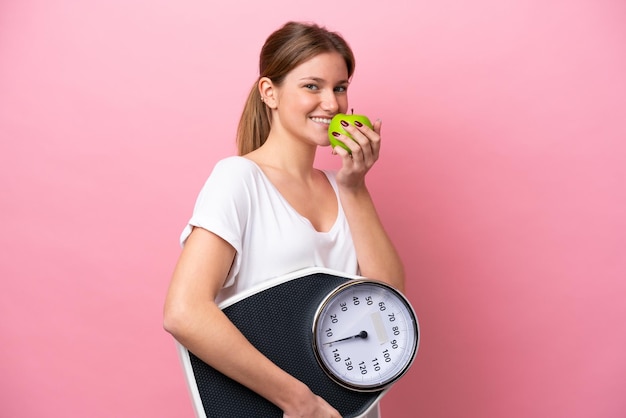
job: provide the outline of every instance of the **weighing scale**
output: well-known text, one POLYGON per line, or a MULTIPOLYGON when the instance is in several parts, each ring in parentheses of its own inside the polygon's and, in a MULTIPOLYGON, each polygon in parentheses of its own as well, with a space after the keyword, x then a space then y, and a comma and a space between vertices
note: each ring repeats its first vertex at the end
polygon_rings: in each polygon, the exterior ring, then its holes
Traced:
MULTIPOLYGON (((315 393, 339 411, 342 417, 355 418, 368 413, 387 390, 405 374, 413 363, 418 350, 420 333, 417 317, 408 300, 397 290, 382 282, 322 268, 308 268, 270 280, 235 297, 223 301, 219 306, 232 322, 255 347, 282 369, 303 382, 315 393)), ((283 412, 276 406, 254 392, 217 371, 179 344, 179 351, 196 414, 200 418, 283 417, 283 412)))

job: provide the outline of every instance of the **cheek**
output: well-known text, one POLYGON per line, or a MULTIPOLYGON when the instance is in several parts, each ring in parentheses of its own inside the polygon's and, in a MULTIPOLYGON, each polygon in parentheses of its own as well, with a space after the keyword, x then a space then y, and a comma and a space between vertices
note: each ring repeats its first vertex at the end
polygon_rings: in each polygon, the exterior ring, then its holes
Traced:
POLYGON ((294 95, 291 104, 291 108, 298 108, 303 110, 307 109, 316 105, 316 101, 312 95, 306 95, 294 95))
POLYGON ((338 107, 338 112, 347 114, 348 112, 348 99, 347 95, 343 95, 345 96, 341 96, 337 99, 338 107))

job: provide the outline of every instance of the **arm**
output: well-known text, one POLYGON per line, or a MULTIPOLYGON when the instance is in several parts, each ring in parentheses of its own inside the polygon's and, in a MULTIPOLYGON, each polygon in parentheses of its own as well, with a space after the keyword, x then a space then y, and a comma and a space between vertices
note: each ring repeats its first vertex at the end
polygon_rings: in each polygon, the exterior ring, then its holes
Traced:
POLYGON ((212 367, 256 392, 283 410, 286 416, 312 416, 325 410, 327 416, 339 417, 338 413, 324 401, 312 393, 308 387, 279 368, 251 345, 247 340, 222 312, 214 301, 228 273, 236 251, 225 241, 209 231, 199 228, 194 228, 185 245, 175 269, 167 295, 164 310, 164 328, 176 338, 179 342, 212 367))
POLYGON ((343 126, 354 137, 354 141, 346 137, 340 139, 352 150, 351 154, 340 147, 335 147, 334 152, 342 158, 342 166, 337 175, 340 199, 348 220, 356 250, 360 269, 363 276, 383 281, 404 292, 404 269, 400 257, 383 227, 365 182, 365 175, 378 159, 380 148, 380 138, 381 122, 376 120, 373 131, 366 126, 343 126))

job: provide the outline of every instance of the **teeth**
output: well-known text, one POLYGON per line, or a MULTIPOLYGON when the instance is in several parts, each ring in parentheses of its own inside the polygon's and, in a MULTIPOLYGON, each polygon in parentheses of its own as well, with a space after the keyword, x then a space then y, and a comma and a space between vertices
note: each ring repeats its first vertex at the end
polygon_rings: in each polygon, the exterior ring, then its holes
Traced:
POLYGON ((310 119, 314 121, 314 122, 326 124, 330 124, 331 120, 330 118, 313 117, 310 119))

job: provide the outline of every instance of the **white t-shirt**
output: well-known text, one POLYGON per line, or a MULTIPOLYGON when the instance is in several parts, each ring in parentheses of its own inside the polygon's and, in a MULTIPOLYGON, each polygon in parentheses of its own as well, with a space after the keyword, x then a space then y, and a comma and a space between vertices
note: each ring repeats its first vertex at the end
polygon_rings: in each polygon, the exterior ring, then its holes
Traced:
MULTIPOLYGON (((235 259, 223 288, 216 299, 217 304, 265 281, 308 267, 323 267, 353 275, 359 274, 357 258, 349 227, 338 195, 334 172, 324 171, 337 196, 338 212, 336 221, 328 232, 317 232, 309 220, 297 212, 278 191, 255 162, 242 157, 229 157, 218 162, 199 194, 192 216, 180 237, 182 246, 194 227, 201 227, 219 236, 230 244, 236 251, 235 259)), ((379 405, 375 405, 366 418, 379 418, 379 405)))
MULTIPOLYGON (((230 244, 236 251, 235 259, 224 286, 217 299, 218 303, 267 280, 308 267, 323 267, 351 274, 358 274, 357 258, 349 227, 338 196, 338 215, 334 224, 328 232, 317 232, 308 219, 299 214, 282 196, 256 163, 244 157, 229 157, 218 162, 199 194, 192 216, 180 238, 183 245, 193 226, 201 227, 218 235, 230 244)), ((324 171, 336 194, 337 188, 334 172, 324 171)))

